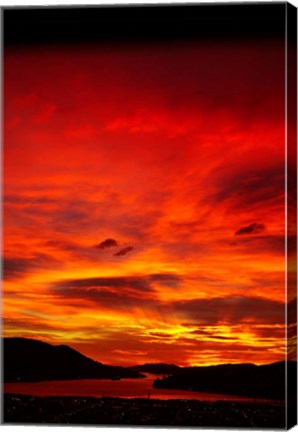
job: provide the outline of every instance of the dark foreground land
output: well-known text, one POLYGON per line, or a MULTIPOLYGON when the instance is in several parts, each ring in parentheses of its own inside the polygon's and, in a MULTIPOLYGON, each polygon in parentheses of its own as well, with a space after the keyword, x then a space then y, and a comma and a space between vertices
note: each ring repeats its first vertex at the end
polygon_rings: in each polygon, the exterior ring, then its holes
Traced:
POLYGON ((137 425, 172 426, 232 427, 259 428, 285 428, 285 409, 280 403, 272 404, 264 404, 223 401, 213 402, 204 402, 193 400, 164 400, 136 399, 77 397, 39 397, 19 395, 5 394, 3 399, 4 405, 4 412, 3 419, 4 423, 17 424, 61 424, 84 425, 137 425))

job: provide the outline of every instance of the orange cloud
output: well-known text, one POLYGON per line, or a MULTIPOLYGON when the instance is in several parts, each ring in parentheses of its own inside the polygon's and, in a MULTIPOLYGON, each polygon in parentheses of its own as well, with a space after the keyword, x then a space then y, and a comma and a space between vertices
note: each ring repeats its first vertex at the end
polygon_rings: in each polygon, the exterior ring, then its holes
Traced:
POLYGON ((4 277, 4 334, 40 338, 44 341, 66 343, 87 355, 107 363, 132 364, 136 354, 142 362, 159 361, 183 364, 211 364, 231 361, 263 363, 283 359, 285 350, 283 336, 285 293, 284 234, 284 46, 276 41, 263 40, 258 43, 245 41, 231 45, 228 41, 217 42, 146 45, 146 50, 132 44, 95 45, 75 50, 66 45, 62 47, 6 49, 4 61, 4 277), (15 71, 22 71, 21 81, 15 71))

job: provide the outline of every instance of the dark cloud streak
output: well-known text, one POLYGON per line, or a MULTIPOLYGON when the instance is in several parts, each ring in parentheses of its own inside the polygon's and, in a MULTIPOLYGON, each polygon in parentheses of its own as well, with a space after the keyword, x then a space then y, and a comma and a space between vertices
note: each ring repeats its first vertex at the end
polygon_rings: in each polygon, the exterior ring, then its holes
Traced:
POLYGON ((143 292, 144 291, 152 291, 149 281, 148 277, 94 277, 96 278, 77 279, 62 281, 57 282, 54 287, 61 289, 65 288, 66 290, 69 288, 78 289, 87 288, 85 289, 96 288, 114 288, 119 289, 128 287, 137 291, 143 292))
POLYGON ((107 249, 109 248, 118 246, 118 245, 117 241, 111 238, 107 238, 107 239, 96 245, 95 247, 99 249, 107 249))
POLYGON ((126 247, 120 250, 116 253, 115 252, 114 256, 124 256, 128 253, 134 250, 134 247, 130 246, 129 246, 127 247, 126 247))
POLYGON ((265 229, 265 225, 263 224, 257 223, 253 223, 249 225, 241 228, 236 231, 235 234, 236 235, 246 235, 257 234, 262 233, 265 229))
POLYGON ((8 280, 20 278, 24 277, 26 275, 41 269, 47 269, 59 266, 60 269, 63 265, 61 261, 47 254, 43 254, 39 253, 41 254, 36 254, 31 257, 4 257, 2 261, 2 266, 4 279, 8 280))
MULTIPOLYGON (((154 275, 125 277, 95 278, 61 281, 56 282, 49 287, 52 295, 61 298, 79 300, 86 300, 112 310, 127 310, 138 306, 146 310, 158 311, 161 316, 166 316, 170 313, 197 326, 214 325, 224 322, 228 325, 233 325, 245 323, 254 324, 283 324, 285 317, 285 305, 281 302, 259 297, 243 297, 239 296, 227 297, 219 297, 208 299, 198 299, 162 302, 156 297, 154 284, 158 279, 167 286, 169 275, 155 274, 154 275)), ((198 328, 193 334, 210 336, 198 328)), ((170 279, 179 281, 180 277, 172 274, 170 279)), ((221 335, 210 333, 216 339, 222 339, 221 335)))
POLYGON ((182 301, 172 302, 172 308, 180 315, 194 323, 202 325, 215 325, 223 321, 229 324, 238 324, 243 322, 269 324, 283 324, 285 319, 285 308, 284 304, 276 301, 257 297, 235 297, 230 297, 206 299, 197 299, 186 301, 182 301))

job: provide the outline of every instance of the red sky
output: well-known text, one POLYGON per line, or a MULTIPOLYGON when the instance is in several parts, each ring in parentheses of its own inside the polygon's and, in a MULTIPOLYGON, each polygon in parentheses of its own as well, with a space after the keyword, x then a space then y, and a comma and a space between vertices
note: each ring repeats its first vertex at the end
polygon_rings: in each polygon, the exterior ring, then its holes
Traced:
POLYGON ((185 365, 249 362, 266 363, 284 359, 285 260, 284 255, 284 164, 284 45, 274 41, 230 42, 226 41, 143 44, 91 44, 87 46, 51 46, 7 48, 4 61, 4 336, 31 337, 55 344, 66 344, 103 363, 129 365, 150 362, 167 362, 185 365))

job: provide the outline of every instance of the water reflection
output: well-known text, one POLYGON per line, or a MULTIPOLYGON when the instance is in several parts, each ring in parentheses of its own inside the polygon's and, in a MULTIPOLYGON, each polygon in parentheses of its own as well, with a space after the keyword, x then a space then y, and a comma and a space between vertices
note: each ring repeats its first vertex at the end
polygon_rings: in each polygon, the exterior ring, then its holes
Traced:
POLYGON ((103 380, 96 379, 92 380, 47 381, 34 383, 8 383, 4 384, 4 393, 27 394, 37 396, 75 396, 110 397, 133 398, 142 398, 161 399, 165 400, 172 399, 190 399, 204 401, 230 400, 237 401, 265 401, 251 398, 210 393, 203 393, 181 390, 155 389, 152 385, 157 376, 148 373, 145 378, 141 379, 103 380))

